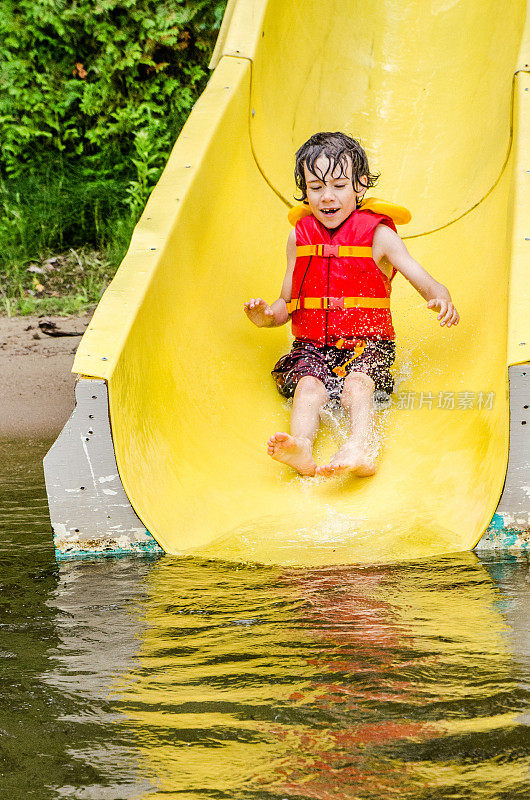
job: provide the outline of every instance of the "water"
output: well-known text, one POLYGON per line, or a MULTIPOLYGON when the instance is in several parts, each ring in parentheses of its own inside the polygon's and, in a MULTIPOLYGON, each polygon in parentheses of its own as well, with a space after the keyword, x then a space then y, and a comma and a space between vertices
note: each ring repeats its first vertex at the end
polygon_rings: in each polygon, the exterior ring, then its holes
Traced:
POLYGON ((0 798, 160 799, 301 800, 411 798, 415 800, 528 799, 530 666, 528 559, 505 556, 487 559, 465 554, 407 565, 300 570, 254 567, 167 557, 106 559, 55 564, 40 462, 49 443, 40 441, 1 442, 0 476, 1 642, 0 798))

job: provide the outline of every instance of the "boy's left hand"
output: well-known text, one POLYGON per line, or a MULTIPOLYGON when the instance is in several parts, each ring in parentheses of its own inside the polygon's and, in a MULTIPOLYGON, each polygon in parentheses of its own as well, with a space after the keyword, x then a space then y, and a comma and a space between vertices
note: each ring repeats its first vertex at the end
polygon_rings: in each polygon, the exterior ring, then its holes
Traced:
POLYGON ((440 320, 440 325, 449 327, 458 324, 460 317, 453 303, 445 299, 432 299, 427 304, 428 308, 439 312, 437 319, 440 320))

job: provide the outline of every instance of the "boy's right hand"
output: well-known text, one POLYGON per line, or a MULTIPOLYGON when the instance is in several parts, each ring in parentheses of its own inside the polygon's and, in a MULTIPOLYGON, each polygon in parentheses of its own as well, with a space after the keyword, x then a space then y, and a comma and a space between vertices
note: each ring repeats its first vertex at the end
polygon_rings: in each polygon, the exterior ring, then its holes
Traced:
POLYGON ((274 313, 272 309, 266 301, 260 298, 252 299, 244 303, 244 310, 248 317, 256 326, 261 327, 271 326, 274 322, 274 313))

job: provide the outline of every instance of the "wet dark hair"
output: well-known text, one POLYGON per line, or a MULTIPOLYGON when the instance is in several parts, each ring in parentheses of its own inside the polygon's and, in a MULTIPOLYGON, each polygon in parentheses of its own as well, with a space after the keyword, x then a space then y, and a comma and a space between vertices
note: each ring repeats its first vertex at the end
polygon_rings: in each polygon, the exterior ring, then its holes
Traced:
POLYGON ((307 188, 304 170, 304 163, 311 174, 323 181, 328 173, 333 173, 338 164, 341 169, 341 174, 345 174, 349 156, 352 162, 352 184, 363 187, 367 189, 375 185, 379 175, 370 172, 366 153, 358 141, 341 132, 319 132, 310 137, 296 152, 295 181, 298 188, 302 194, 302 198, 294 198, 304 202, 307 198, 307 188), (321 155, 325 155, 329 160, 329 167, 325 175, 317 173, 315 163, 321 155), (361 181, 361 176, 366 176, 366 182, 361 181))

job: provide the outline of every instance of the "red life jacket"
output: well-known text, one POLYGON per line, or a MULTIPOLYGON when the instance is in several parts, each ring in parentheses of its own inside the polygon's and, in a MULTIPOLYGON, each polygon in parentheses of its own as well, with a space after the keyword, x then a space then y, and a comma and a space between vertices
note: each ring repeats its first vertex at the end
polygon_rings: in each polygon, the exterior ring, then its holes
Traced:
POLYGON ((372 258, 372 242, 375 229, 381 222, 396 231, 393 220, 387 215, 356 209, 337 230, 329 230, 312 215, 305 216, 296 223, 297 256, 293 275, 291 301, 287 307, 292 316, 292 332, 297 339, 308 340, 321 345, 346 346, 358 338, 395 339, 390 310, 391 281, 395 274, 395 268, 389 281, 372 258))

